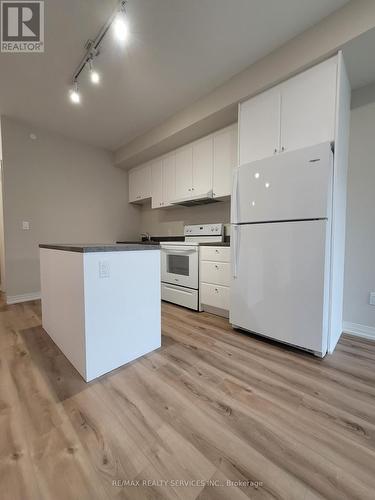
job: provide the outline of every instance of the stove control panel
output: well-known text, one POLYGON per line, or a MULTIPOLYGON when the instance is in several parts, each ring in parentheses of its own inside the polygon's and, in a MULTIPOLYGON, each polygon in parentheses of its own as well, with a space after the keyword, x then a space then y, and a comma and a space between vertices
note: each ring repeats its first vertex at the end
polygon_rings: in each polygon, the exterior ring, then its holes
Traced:
POLYGON ((214 224, 192 225, 188 225, 184 227, 184 235, 187 236, 223 236, 224 232, 224 228, 223 224, 217 223, 219 224, 214 224))

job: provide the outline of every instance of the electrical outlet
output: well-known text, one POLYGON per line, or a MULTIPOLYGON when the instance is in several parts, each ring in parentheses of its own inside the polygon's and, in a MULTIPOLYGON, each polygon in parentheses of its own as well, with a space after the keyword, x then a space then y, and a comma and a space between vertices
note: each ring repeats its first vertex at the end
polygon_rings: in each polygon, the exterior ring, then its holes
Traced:
POLYGON ((106 278, 110 278, 110 264, 108 260, 102 260, 104 261, 99 261, 99 278, 102 279, 106 278))
POLYGON ((22 229, 25 230, 30 230, 30 223, 27 221, 23 221, 22 224, 22 229))
POLYGON ((375 306, 375 292, 370 292, 369 304, 375 306))

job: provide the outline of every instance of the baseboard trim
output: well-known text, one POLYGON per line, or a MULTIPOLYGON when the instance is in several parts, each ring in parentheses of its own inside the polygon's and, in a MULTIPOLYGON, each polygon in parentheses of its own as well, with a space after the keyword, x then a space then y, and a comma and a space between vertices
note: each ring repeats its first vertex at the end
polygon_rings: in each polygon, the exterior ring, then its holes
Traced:
POLYGON ((375 327, 348 322, 344 322, 343 325, 343 332, 351 335, 369 339, 375 340, 375 327))
POLYGON ((25 294, 13 296, 7 296, 6 298, 6 302, 8 305, 37 300, 41 298, 41 292, 33 292, 25 294))

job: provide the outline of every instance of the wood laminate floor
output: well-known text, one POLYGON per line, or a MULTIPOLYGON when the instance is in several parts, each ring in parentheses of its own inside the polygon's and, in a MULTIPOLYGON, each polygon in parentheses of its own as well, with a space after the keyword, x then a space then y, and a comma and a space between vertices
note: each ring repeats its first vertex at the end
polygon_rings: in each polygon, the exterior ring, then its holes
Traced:
POLYGON ((136 499, 285 499, 292 500, 335 499, 375 499, 375 343, 343 335, 334 355, 321 360, 307 354, 233 331, 226 320, 205 313, 199 314, 163 303, 163 340, 161 349, 87 385, 41 328, 40 302, 36 301, 12 306, 0 305, 0 498, 5 500, 136 499))

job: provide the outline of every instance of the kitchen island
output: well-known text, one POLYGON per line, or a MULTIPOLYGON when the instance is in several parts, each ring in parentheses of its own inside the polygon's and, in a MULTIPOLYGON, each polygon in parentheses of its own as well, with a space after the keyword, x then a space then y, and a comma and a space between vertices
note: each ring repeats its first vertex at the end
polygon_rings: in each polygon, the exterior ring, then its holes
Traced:
POLYGON ((160 255, 159 245, 119 244, 68 245, 56 244, 41 244, 40 250, 42 309, 42 321, 44 329, 85 380, 88 382, 146 354, 160 347, 161 343, 160 255))

